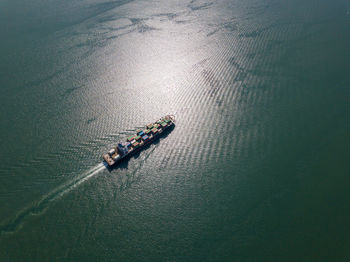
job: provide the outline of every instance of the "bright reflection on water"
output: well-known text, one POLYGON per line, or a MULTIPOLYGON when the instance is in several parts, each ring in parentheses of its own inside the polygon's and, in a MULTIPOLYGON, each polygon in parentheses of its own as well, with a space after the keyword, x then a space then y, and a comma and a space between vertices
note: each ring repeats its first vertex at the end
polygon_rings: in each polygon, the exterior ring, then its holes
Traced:
POLYGON ((97 261, 103 258, 108 261, 289 261, 341 260, 346 258, 349 214, 348 207, 349 133, 349 80, 347 55, 350 51, 348 4, 343 1, 267 1, 263 0, 231 1, 162 1, 34 0, 23 2, 5 0, 0 3, 1 36, 0 47, 1 124, 0 205, 0 261, 51 261, 54 257, 59 261, 97 261), (123 139, 148 123, 168 113, 176 113, 177 126, 170 134, 110 172, 101 163, 101 155, 123 139))

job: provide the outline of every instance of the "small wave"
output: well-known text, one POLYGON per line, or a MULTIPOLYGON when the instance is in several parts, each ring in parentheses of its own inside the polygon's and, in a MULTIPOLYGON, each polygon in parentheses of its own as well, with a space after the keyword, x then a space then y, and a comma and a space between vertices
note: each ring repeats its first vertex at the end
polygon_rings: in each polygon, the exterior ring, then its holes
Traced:
POLYGON ((23 225, 26 220, 31 216, 38 215, 42 214, 49 206, 52 202, 60 198, 71 191, 82 183, 86 181, 100 172, 105 168, 104 164, 100 163, 82 174, 77 178, 61 186, 54 190, 49 193, 36 203, 20 211, 11 221, 4 225, 0 225, 0 235, 17 232, 23 225))

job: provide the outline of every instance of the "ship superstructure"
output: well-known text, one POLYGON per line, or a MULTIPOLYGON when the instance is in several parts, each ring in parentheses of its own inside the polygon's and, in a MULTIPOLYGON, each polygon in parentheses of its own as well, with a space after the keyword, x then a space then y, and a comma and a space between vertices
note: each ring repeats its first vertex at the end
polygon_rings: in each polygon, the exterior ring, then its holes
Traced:
POLYGON ((119 142, 116 147, 112 149, 107 153, 102 156, 107 165, 111 167, 113 166, 123 159, 143 149, 147 145, 151 143, 160 136, 166 132, 164 131, 170 130, 170 128, 175 126, 175 115, 166 115, 155 122, 149 124, 142 130, 137 131, 137 133, 127 138, 126 141, 119 142))

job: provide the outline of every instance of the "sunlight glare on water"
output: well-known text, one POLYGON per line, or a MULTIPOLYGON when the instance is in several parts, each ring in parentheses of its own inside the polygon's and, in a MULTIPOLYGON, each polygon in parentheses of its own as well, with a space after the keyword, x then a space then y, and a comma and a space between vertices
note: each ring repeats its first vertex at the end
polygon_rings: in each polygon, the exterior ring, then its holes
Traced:
POLYGON ((1 39, 0 46, 1 125, 0 204, 0 261, 182 261, 343 261, 349 257, 347 240, 349 233, 348 191, 350 113, 348 59, 350 43, 348 5, 347 0, 321 1, 226 0, 222 1, 186 0, 177 1, 107 0, 18 1, 2 0, 0 4, 1 39), (149 123, 168 113, 176 113, 176 129, 111 171, 102 164, 102 154, 149 123))

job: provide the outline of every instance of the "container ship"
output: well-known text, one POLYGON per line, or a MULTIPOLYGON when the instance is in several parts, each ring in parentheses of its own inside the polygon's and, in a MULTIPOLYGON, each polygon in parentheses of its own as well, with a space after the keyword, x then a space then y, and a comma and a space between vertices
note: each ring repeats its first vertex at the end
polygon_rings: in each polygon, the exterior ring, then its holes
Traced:
POLYGON ((107 153, 103 155, 104 162, 110 167, 114 166, 123 159, 136 153, 143 149, 147 145, 153 142, 168 131, 172 130, 175 125, 175 115, 166 115, 155 122, 147 125, 144 130, 139 130, 136 134, 131 136, 127 138, 125 142, 118 143, 116 147, 112 149, 107 153))

